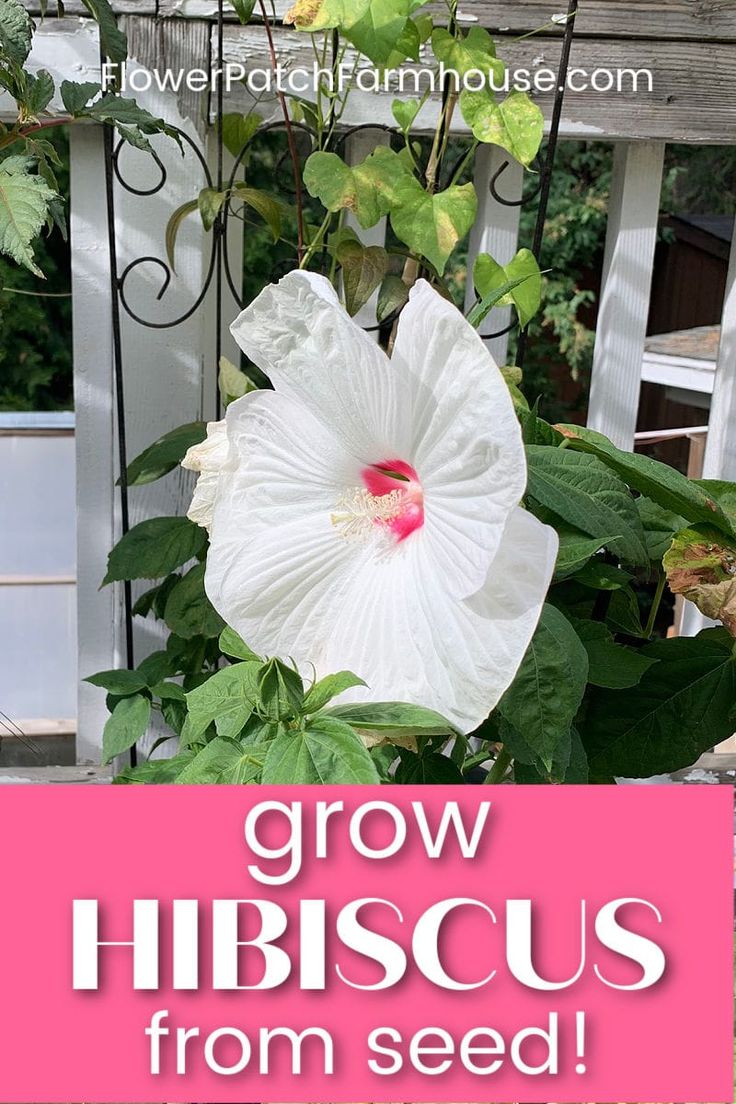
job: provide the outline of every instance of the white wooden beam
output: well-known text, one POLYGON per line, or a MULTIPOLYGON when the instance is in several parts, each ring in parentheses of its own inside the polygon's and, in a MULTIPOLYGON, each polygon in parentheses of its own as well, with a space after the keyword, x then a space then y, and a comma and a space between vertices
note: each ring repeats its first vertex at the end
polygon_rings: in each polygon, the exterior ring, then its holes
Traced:
POLYGON ((621 448, 632 450, 638 410, 641 376, 656 240, 665 143, 624 143, 616 148, 603 273, 589 401, 588 426, 606 434, 621 448))
POLYGON ((736 481, 736 234, 733 238, 722 320, 720 345, 716 371, 704 465, 704 477, 736 481))
MULTIPOLYGON (((503 165, 508 163, 496 185, 496 193, 512 202, 521 199, 524 173, 521 165, 498 146, 480 146, 475 157, 474 182, 478 200, 478 214, 469 239, 465 301, 467 311, 477 301, 473 285, 473 266, 479 253, 487 252, 500 264, 507 264, 517 252, 520 214, 520 206, 508 206, 497 201, 491 190, 491 182, 503 165)), ((495 333, 507 327, 511 320, 511 308, 498 308, 490 312, 479 328, 481 334, 495 333)), ((508 334, 484 342, 499 365, 505 365, 507 358, 508 338, 508 334)))
MULTIPOLYGON (((70 219, 74 353, 74 395, 76 419, 77 517, 77 572, 78 666, 80 679, 99 670, 115 667, 119 660, 116 635, 121 604, 114 588, 99 589, 106 567, 107 556, 115 540, 114 514, 112 325, 106 224, 103 134, 99 127, 70 127, 71 204, 70 219)), ((104 693, 81 681, 78 686, 77 763, 93 764, 100 763, 102 732, 107 716, 104 693)))

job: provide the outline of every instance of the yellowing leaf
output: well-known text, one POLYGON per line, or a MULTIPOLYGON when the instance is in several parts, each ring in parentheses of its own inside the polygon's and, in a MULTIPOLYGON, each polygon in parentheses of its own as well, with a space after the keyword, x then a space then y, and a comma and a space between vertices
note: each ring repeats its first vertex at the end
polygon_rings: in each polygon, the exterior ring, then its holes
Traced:
POLYGON ((351 168, 334 153, 314 152, 305 163, 304 182, 310 194, 319 199, 329 212, 344 209, 350 210, 364 229, 376 224, 389 210, 388 194, 397 176, 404 175, 407 171, 397 155, 385 147, 380 147, 361 164, 351 168))
POLYGON ((346 28, 351 26, 361 18, 368 8, 371 0, 298 0, 284 16, 284 22, 294 24, 300 30, 312 32, 337 27, 346 28))
POLYGON ((460 93, 460 106, 463 117, 477 139, 482 142, 497 145, 505 149, 523 165, 529 166, 538 152, 542 139, 544 122, 542 112, 525 92, 513 92, 499 103, 491 91, 473 91, 465 90, 460 93))
POLYGON ((462 186, 453 185, 443 192, 433 195, 426 192, 415 178, 407 174, 397 182, 392 194, 391 211, 391 224, 395 233, 411 250, 428 259, 441 276, 448 260, 458 242, 467 234, 474 223, 477 209, 477 198, 472 182, 462 186))
POLYGON ((706 616, 721 621, 732 636, 736 636, 736 548, 725 544, 722 535, 716 530, 703 527, 699 529, 685 529, 676 534, 670 548, 662 559, 670 588, 674 594, 682 595, 691 602, 706 616))

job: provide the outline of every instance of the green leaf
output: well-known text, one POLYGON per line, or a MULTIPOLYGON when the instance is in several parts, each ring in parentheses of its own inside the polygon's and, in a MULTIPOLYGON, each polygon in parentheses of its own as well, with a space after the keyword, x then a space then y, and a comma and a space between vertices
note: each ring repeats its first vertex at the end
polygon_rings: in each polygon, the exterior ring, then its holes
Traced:
POLYGON ((401 310, 408 300, 409 294, 409 289, 400 276, 389 274, 384 279, 379 290, 376 311, 378 321, 382 323, 397 312, 401 310))
POLYGON ((257 656, 245 643, 239 635, 230 627, 226 626, 221 633, 219 639, 219 647, 222 653, 228 656, 250 661, 256 661, 260 664, 262 661, 261 657, 257 656))
POLYGON ((411 0, 369 0, 368 6, 361 18, 342 29, 345 36, 356 48, 376 65, 398 65, 408 56, 414 53, 419 44, 419 35, 415 27, 412 35, 408 18, 412 8, 411 0))
POLYGON ((736 483, 722 480, 706 479, 694 481, 696 486, 707 494, 709 500, 715 501, 725 514, 735 529, 736 527, 736 483))
POLYGON ((256 5, 256 0, 231 0, 232 5, 236 13, 241 24, 246 26, 250 21, 256 5))
POLYGON ((197 200, 197 204, 200 215, 205 231, 209 232, 213 226, 227 197, 225 191, 219 191, 212 187, 206 187, 200 190, 197 200))
POLYGON ((186 217, 198 209, 198 200, 192 200, 183 204, 174 211, 170 217, 167 224, 165 234, 165 239, 167 258, 172 271, 176 273, 175 262, 175 248, 177 236, 182 223, 186 217))
POLYGON ((593 777, 649 777, 688 767, 706 750, 731 735, 736 727, 736 664, 733 653, 733 641, 723 629, 702 631, 697 637, 662 640, 642 648, 643 655, 659 661, 648 670, 637 687, 621 691, 602 691, 593 697, 585 721, 583 735, 593 777))
POLYGON ((462 115, 476 139, 482 142, 499 146, 506 150, 523 165, 528 167, 537 155, 543 138, 544 119, 541 110, 526 93, 518 91, 510 93, 500 104, 491 90, 474 91, 464 90, 460 94, 459 102, 462 115))
POLYGON ((587 563, 611 538, 591 538, 580 530, 560 522, 556 527, 558 532, 559 540, 559 548, 555 571, 555 581, 560 581, 572 575, 587 563))
POLYGON ((652 500, 664 509, 682 516, 688 521, 713 525, 729 536, 736 536, 736 530, 731 520, 712 494, 671 467, 644 455, 619 450, 603 435, 593 430, 573 425, 563 425, 559 427, 568 439, 571 449, 592 454, 604 462, 630 486, 652 500))
POLYGON ((343 284, 346 309, 352 318, 368 301, 385 277, 389 266, 389 255, 383 247, 375 246, 364 246, 358 241, 345 240, 337 247, 336 258, 342 268, 343 284))
POLYGON ((124 98, 110 91, 80 112, 83 116, 115 126, 120 136, 135 147, 151 153, 153 149, 145 136, 162 133, 179 140, 175 130, 162 119, 155 117, 149 112, 139 106, 135 100, 124 98))
POLYGON ((0 47, 8 59, 21 67, 25 62, 31 50, 33 29, 33 23, 29 15, 19 0, 0 0, 0 47))
POLYGON ((417 99, 394 99, 392 103, 392 113, 401 131, 406 134, 410 131, 422 106, 422 101, 417 99))
POLYGON ((542 285, 540 269, 534 254, 528 249, 521 249, 506 266, 499 265, 487 252, 479 254, 474 265, 473 276, 475 287, 481 299, 509 283, 514 283, 513 289, 498 301, 498 305, 514 305, 518 315, 520 328, 524 329, 539 310, 542 285))
POLYGON ((636 499, 636 504, 644 529, 647 548, 650 559, 655 562, 661 561, 665 553, 670 546, 676 532, 688 526, 685 518, 671 511, 664 509, 645 496, 642 495, 636 499))
POLYGON ((326 210, 334 212, 343 209, 350 210, 364 229, 374 226, 389 210, 389 203, 385 193, 394 177, 407 171, 395 153, 383 147, 379 147, 360 165, 349 167, 337 154, 319 151, 312 154, 306 162, 304 170, 304 183, 311 196, 319 199, 326 210))
POLYGON ((243 784, 254 781, 260 776, 266 755, 268 744, 249 744, 241 745, 232 740, 216 737, 205 746, 185 767, 176 779, 176 784, 243 784))
POLYGON ((0 163, 0 254, 4 254, 39 277, 44 277, 34 260, 32 244, 40 233, 46 221, 49 205, 56 196, 42 177, 28 171, 32 159, 11 156, 0 163))
POLYGON ((26 108, 31 115, 37 116, 47 108, 54 95, 55 89, 55 83, 49 72, 42 68, 34 75, 30 73, 26 74, 27 89, 25 103, 26 108))
POLYGON ((257 389, 252 380, 225 357, 221 356, 219 365, 218 378, 218 388, 225 408, 233 401, 252 391, 257 389))
POLYGON ((537 415, 538 399, 533 408, 521 418, 523 440, 525 444, 551 445, 556 447, 561 444, 564 439, 561 433, 537 415))
POLYGON ((228 151, 233 157, 237 158, 252 138, 263 121, 262 117, 256 113, 251 112, 246 115, 239 113, 227 113, 222 116, 222 137, 223 143, 228 151))
POLYGON ((314 684, 307 693, 304 699, 302 711, 305 715, 315 713, 323 708, 336 696, 353 687, 366 685, 364 681, 350 671, 342 671, 335 674, 326 676, 314 684))
POLYGON ((103 731, 103 762, 107 763, 133 746, 146 732, 150 717, 151 705, 149 698, 142 695, 136 695, 120 698, 107 721, 103 731))
POLYGON ((168 627, 179 636, 186 639, 196 636, 201 636, 207 638, 219 636, 224 626, 224 621, 215 610, 208 598, 204 590, 205 563, 200 563, 195 566, 178 581, 167 598, 164 615, 164 619, 168 627))
POLYGON ((473 184, 452 185, 443 191, 432 195, 428 194, 414 177, 407 174, 396 181, 392 192, 390 217, 392 227, 398 238, 417 254, 428 259, 441 276, 448 260, 458 242, 469 232, 475 220, 477 209, 477 199, 473 184))
POLYGON ((150 760, 125 769, 115 777, 114 782, 118 784, 166 784, 175 782, 183 769, 193 759, 193 754, 190 750, 186 750, 171 758, 166 758, 150 760))
POLYGON ((349 725, 331 717, 323 716, 315 719, 302 732, 282 732, 270 745, 263 769, 262 780, 264 784, 372 784, 380 781, 375 765, 356 733, 349 725))
POLYGON ((165 681, 161 681, 151 686, 151 692, 154 697, 158 697, 162 700, 170 700, 186 702, 186 694, 179 684, 165 681))
POLYGON ((136 673, 144 679, 147 686, 151 688, 156 687, 156 692, 164 679, 176 673, 176 669, 168 652, 164 650, 158 650, 151 653, 136 666, 136 673))
POLYGON ((584 566, 575 576, 574 581, 584 586, 599 590, 619 590, 627 586, 632 581, 632 576, 621 568, 596 559, 584 566))
POLYGON ((586 650, 570 622, 558 609, 548 603, 543 608, 539 624, 514 681, 504 695, 497 708, 499 713, 514 729, 519 731, 527 745, 549 771, 563 743, 570 740, 570 730, 584 695, 588 672, 588 660, 586 650))
POLYGON ((200 686, 187 694, 188 719, 185 727, 187 743, 196 741, 214 721, 218 735, 225 737, 237 737, 252 713, 258 696, 257 677, 261 667, 260 662, 241 662, 219 670, 200 686))
POLYGON ((107 572, 102 585, 106 585, 112 582, 133 579, 153 579, 162 578, 197 555, 204 549, 207 539, 205 530, 183 517, 162 517, 146 520, 136 525, 117 543, 109 554, 107 572))
POLYGON ((434 752, 428 754, 420 755, 405 750, 401 756, 401 761, 393 779, 397 784, 414 785, 453 785, 464 784, 465 780, 460 768, 447 756, 434 752))
POLYGON ((277 242, 281 236, 282 216, 282 209, 279 203, 265 192, 239 183, 235 185, 233 196, 257 212, 271 230, 273 241, 277 242))
POLYGON ((147 684, 144 676, 140 672, 123 669, 114 669, 99 672, 82 680, 95 686, 103 688, 112 696, 128 696, 146 688, 147 684))
POLYGON ((432 48, 437 60, 443 63, 447 71, 457 73, 462 77, 470 73, 481 73, 488 77, 492 77, 497 86, 503 79, 506 67, 496 56, 494 41, 488 31, 480 27, 472 27, 467 33, 457 38, 444 28, 436 28, 432 33, 432 48))
POLYGON ((606 621, 616 631, 635 637, 644 638, 645 634, 641 622, 641 615, 636 596, 633 590, 628 586, 612 593, 606 614, 606 621))
POLYGON ((477 328, 494 307, 503 302, 513 292, 530 278, 529 276, 521 276, 507 282, 492 290, 468 312, 467 319, 471 326, 477 328))
POLYGON ((79 82, 63 81, 60 87, 62 101, 67 112, 74 117, 81 115, 89 102, 101 92, 100 84, 92 82, 79 82))
POLYGON ((189 448, 202 442, 206 437, 206 422, 199 421, 179 426, 161 437, 136 457, 127 468, 127 486, 143 485, 157 480, 177 467, 189 448))
POLYGON ((554 761, 550 775, 545 775, 542 769, 538 769, 533 765, 522 763, 518 760, 514 764, 514 781, 518 784, 546 784, 550 782, 583 785, 588 783, 588 765, 587 756, 579 733, 574 726, 571 733, 569 756, 566 749, 563 761, 554 761))
POLYGON ((530 445, 527 449, 529 472, 528 493, 542 505, 553 511, 570 524, 594 537, 608 540, 608 547, 624 561, 637 565, 649 565, 649 560, 642 525, 632 497, 626 485, 597 458, 567 449, 530 445), (614 541, 609 538, 610 533, 619 534, 614 541))
POLYGON ((637 650, 615 643, 613 636, 603 623, 575 618, 573 624, 587 651, 589 664, 588 679, 589 684, 603 688, 624 689, 637 685, 645 673, 657 660, 642 654, 641 650, 637 650))
POLYGON ((127 59, 128 49, 126 36, 118 27, 116 17, 108 0, 82 0, 83 5, 96 21, 99 28, 100 47, 103 54, 113 63, 122 63, 127 59))
POLYGON ((302 680, 297 671, 278 659, 272 658, 262 666, 257 676, 259 712, 274 722, 293 719, 300 714, 304 700, 304 689, 302 680))
POLYGON ((451 735, 455 731, 448 720, 435 711, 419 706, 398 702, 351 703, 329 707, 328 715, 337 718, 360 730, 373 731, 388 734, 399 732, 403 735, 451 735))

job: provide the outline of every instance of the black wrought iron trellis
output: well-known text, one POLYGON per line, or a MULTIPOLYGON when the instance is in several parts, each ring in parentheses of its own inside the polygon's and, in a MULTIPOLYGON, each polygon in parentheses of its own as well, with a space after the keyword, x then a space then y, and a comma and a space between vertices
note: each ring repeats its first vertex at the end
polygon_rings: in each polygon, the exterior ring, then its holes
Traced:
MULTIPOLYGON (((139 189, 126 180, 120 164, 120 152, 125 142, 115 139, 113 128, 105 127, 104 144, 106 204, 112 306, 113 362, 122 533, 129 531, 129 500, 127 478, 127 448, 124 359, 121 317, 123 312, 139 325, 153 329, 174 329, 192 317, 202 306, 214 280, 215 284, 215 364, 219 363, 221 354, 223 293, 226 286, 238 305, 245 306, 238 282, 233 276, 227 246, 229 220, 232 214, 230 200, 224 203, 213 224, 210 251, 203 284, 193 303, 175 318, 164 322, 144 318, 132 308, 125 288, 132 274, 142 265, 156 265, 162 272, 162 283, 157 298, 162 299, 171 284, 173 274, 169 265, 159 257, 147 255, 136 258, 119 272, 115 223, 115 181, 128 193, 144 198, 155 195, 166 186, 168 172, 162 161, 153 154, 160 178, 149 188, 139 189)), ((502 206, 526 206, 539 200, 531 249, 536 259, 540 259, 573 40, 578 0, 568 1, 549 135, 544 156, 537 159, 538 182, 532 190, 518 199, 507 199, 498 188, 510 163, 506 160, 494 174, 489 185, 493 198, 502 206)), ((223 143, 223 81, 217 80, 215 93, 216 161, 214 178, 207 160, 195 141, 184 131, 174 127, 180 140, 198 159, 206 186, 230 195, 239 170, 253 142, 265 133, 287 129, 284 120, 262 125, 240 150, 225 181, 223 143)), ((124 634, 126 666, 132 670, 135 665, 131 582, 124 582, 123 587, 124 634)), ((332 148, 339 148, 351 137, 364 130, 379 130, 398 135, 398 129, 374 122, 337 131, 332 148)), ((223 0, 218 0, 215 43, 217 69, 222 73, 224 54, 224 23, 223 0)), ((522 368, 528 345, 528 333, 521 329, 517 346, 517 365, 522 368)), ((313 142, 317 136, 311 128, 302 122, 290 121, 291 129, 307 135, 313 142)), ((487 340, 503 336, 516 328, 517 322, 513 321, 501 330, 482 335, 487 340)), ((392 317, 366 329, 373 330, 392 323, 392 317)), ((220 393, 217 389, 215 403, 218 417, 220 412, 220 393)), ((131 748, 131 764, 136 764, 136 749, 131 748)))

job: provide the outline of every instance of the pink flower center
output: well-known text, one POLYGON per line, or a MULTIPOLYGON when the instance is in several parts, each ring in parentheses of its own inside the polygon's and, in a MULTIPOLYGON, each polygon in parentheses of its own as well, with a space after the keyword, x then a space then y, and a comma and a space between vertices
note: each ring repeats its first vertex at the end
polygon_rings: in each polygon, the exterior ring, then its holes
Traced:
POLYGON ((424 524, 424 505, 423 490, 416 471, 410 464, 398 459, 389 459, 362 469, 361 474, 365 488, 373 496, 379 499, 391 495, 396 501, 396 505, 389 518, 377 517, 374 523, 389 529, 396 537, 399 542, 405 539, 424 524))

